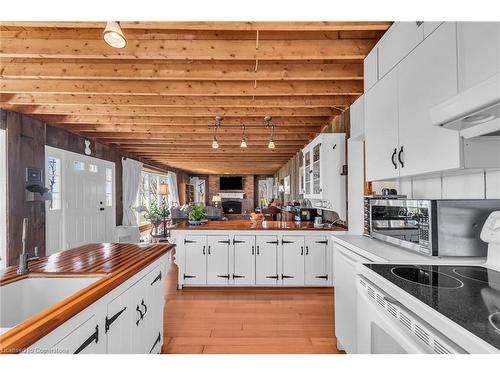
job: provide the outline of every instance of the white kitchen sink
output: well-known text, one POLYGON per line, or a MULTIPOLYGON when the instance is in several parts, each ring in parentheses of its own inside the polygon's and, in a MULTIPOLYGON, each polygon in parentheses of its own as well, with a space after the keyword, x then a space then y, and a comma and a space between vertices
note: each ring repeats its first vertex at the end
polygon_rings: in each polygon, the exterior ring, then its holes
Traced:
POLYGON ((44 310, 68 297, 98 280, 100 278, 92 277, 29 277, 15 282, 10 283, 4 286, 0 287, 0 334, 30 318, 44 310))

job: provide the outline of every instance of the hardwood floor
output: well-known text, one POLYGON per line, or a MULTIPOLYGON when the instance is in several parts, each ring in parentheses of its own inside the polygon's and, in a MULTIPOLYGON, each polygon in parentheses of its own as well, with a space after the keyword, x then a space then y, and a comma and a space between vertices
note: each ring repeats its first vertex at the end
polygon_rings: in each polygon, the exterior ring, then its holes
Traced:
POLYGON ((182 290, 176 290, 177 270, 174 264, 170 269, 167 279, 164 334, 165 338, 163 353, 180 354, 199 354, 203 353, 232 354, 303 354, 338 353, 334 333, 333 288, 186 288, 182 290))

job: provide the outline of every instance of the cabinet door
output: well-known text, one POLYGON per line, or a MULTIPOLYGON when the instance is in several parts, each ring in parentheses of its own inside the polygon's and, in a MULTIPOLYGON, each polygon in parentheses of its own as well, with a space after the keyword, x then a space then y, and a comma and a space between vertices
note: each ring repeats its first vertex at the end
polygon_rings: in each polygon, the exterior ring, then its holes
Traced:
POLYGON ((322 172, 321 170, 322 156, 321 154, 322 146, 321 142, 317 142, 312 148, 312 195, 317 198, 321 198, 322 194, 322 172))
POLYGON ((363 66, 364 70, 364 91, 365 93, 377 82, 378 78, 378 48, 374 47, 366 57, 365 57, 363 66))
POLYGON ((440 26, 443 22, 441 21, 433 22, 425 21, 423 24, 424 38, 426 38, 440 26))
POLYGON ((364 121, 364 96, 360 96, 350 107, 350 139, 363 139, 364 135, 365 128, 364 121))
POLYGON ((305 252, 304 243, 304 236, 283 236, 282 241, 282 258, 283 262, 282 267, 282 274, 281 276, 283 285, 304 285, 304 256, 305 252))
POLYGON ((463 91, 478 84, 489 78, 500 71, 500 22, 458 22, 458 61, 459 83, 459 90, 463 91))
POLYGON ((145 317, 147 325, 143 331, 144 337, 144 353, 160 353, 163 341, 163 315, 165 300, 164 271, 161 267, 157 267, 145 277, 144 286, 147 291, 147 305, 148 311, 145 317))
POLYGON ((230 277, 229 272, 229 236, 207 236, 207 284, 211 285, 218 284, 222 284, 227 285, 230 277))
POLYGON ((185 255, 185 262, 184 283, 187 285, 201 285, 206 284, 207 280, 206 275, 207 262, 206 255, 207 251, 206 236, 186 236, 184 241, 185 255))
POLYGON ((398 136, 398 110, 397 81, 396 68, 379 81, 370 91, 365 94, 365 107, 366 179, 372 181, 394 178, 399 177, 399 169, 396 160, 399 143, 398 136))
POLYGON ((398 68, 399 124, 399 138, 398 161, 401 177, 459 168, 460 164, 460 157, 459 132, 432 125, 429 109, 457 94, 456 24, 452 22, 446 22, 437 29, 404 60, 400 64, 398 68))
POLYGON ((381 79, 420 43, 424 40, 423 31, 423 23, 419 22, 397 22, 394 23, 380 42, 378 46, 379 80, 381 79))
POLYGON ((278 246, 278 241, 277 236, 256 236, 256 285, 276 285, 278 280, 277 260, 278 246))
POLYGON ((103 345, 104 339, 104 333, 101 326, 99 324, 97 317, 94 315, 66 336, 60 341, 52 347, 49 353, 54 354, 93 354, 104 353, 105 346, 103 345))
POLYGON ((256 268, 255 253, 255 236, 234 236, 234 271, 232 278, 235 285, 255 285, 255 272, 256 268))
POLYGON ((312 176, 312 168, 311 151, 309 150, 305 150, 304 153, 304 195, 311 195, 312 191, 312 182, 311 184, 312 176))
POLYGON ((103 331, 107 341, 107 352, 111 354, 123 354, 136 353, 138 343, 133 339, 138 336, 138 324, 141 314, 137 309, 138 305, 136 302, 135 290, 133 286, 110 302, 107 306, 107 314, 105 320, 105 326, 103 331))
POLYGON ((323 286, 328 285, 327 254, 328 244, 327 236, 318 236, 316 237, 305 237, 305 285, 314 285, 323 286))

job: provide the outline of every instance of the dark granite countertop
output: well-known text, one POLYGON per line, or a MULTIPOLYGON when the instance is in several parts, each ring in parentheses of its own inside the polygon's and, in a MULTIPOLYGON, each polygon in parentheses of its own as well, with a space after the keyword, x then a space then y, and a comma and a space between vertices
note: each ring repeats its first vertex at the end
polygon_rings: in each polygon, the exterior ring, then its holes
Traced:
MULTIPOLYGON (((370 269, 438 312, 496 348, 500 349, 500 324, 496 330, 490 321, 492 314, 500 311, 500 273, 480 266, 421 265, 417 266, 390 264, 364 264, 370 269), (413 274, 422 280, 429 281, 433 287, 406 280, 400 276, 404 273, 413 274), (406 270, 398 276, 396 267, 412 268, 406 270)), ((492 318, 494 322, 500 323, 500 312, 492 318)))

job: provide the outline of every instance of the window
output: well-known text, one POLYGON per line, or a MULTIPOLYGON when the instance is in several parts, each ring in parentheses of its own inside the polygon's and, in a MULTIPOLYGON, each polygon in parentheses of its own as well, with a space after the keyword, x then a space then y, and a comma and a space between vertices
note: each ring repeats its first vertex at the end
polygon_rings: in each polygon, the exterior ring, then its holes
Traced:
POLYGON ((89 172, 96 173, 98 172, 98 166, 93 164, 89 164, 89 172))
POLYGON ((61 159, 53 157, 48 157, 47 174, 47 187, 53 196, 49 202, 49 210, 57 210, 61 209, 61 159))
POLYGON ((73 165, 74 169, 74 170, 79 171, 84 171, 85 169, 85 163, 80 161, 74 161, 73 165))
POLYGON ((109 207, 113 206, 113 173, 111 168, 106 168, 106 174, 105 172, 106 178, 106 206, 109 207))
MULTIPOLYGON (((149 210, 153 209, 159 206, 164 200, 168 207, 169 201, 167 196, 163 197, 163 196, 159 194, 159 188, 160 184, 167 183, 167 176, 148 172, 142 172, 141 186, 140 187, 137 199, 137 206, 144 206, 149 210)), ((138 218, 139 224, 144 224, 148 222, 144 217, 144 213, 140 213, 142 214, 137 214, 138 218)))

